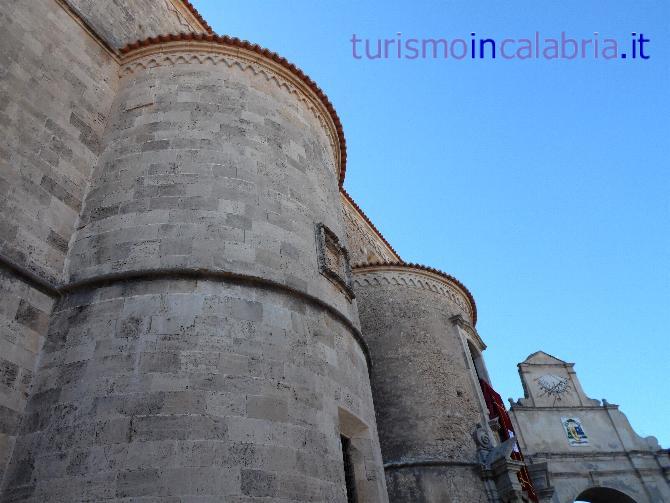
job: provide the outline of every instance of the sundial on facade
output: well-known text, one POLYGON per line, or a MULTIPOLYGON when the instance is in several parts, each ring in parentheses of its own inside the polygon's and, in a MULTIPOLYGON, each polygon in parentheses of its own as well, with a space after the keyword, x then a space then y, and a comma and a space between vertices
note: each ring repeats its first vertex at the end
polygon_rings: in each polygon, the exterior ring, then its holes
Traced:
POLYGON ((546 374, 537 378, 536 381, 541 392, 541 396, 545 395, 554 398, 554 401, 560 401, 563 395, 570 390, 569 379, 552 374, 546 374))

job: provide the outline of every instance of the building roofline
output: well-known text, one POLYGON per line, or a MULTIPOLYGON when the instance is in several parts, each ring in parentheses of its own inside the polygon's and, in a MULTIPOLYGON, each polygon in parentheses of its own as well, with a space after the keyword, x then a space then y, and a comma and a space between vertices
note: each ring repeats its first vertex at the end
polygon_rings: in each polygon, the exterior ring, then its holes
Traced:
POLYGON ((474 297, 467 287, 455 277, 435 268, 415 263, 397 262, 378 262, 374 263, 352 264, 352 273, 363 272, 373 270, 396 269, 401 268, 431 273, 456 286, 464 293, 470 304, 472 309, 472 325, 475 326, 477 322, 477 309, 474 297))
POLYGON ((55 0, 58 5, 78 24, 79 24, 84 31, 104 50, 118 63, 119 59, 119 54, 117 50, 101 37, 89 22, 75 9, 72 6, 67 0, 55 0))
POLYGON ((295 77, 313 93, 324 108, 333 124, 335 131, 337 147, 340 151, 336 153, 339 163, 339 184, 341 188, 345 178, 347 154, 346 149, 346 142, 341 122, 334 107, 327 96, 319 86, 297 66, 278 54, 251 42, 234 37, 212 33, 205 34, 199 33, 180 33, 176 34, 169 34, 151 37, 128 44, 120 49, 122 57, 130 57, 135 51, 156 45, 161 45, 172 42, 205 42, 236 49, 246 50, 273 62, 281 67, 295 77))
POLYGON ((528 355, 524 361, 517 364, 518 368, 519 367, 526 365, 530 366, 535 365, 555 365, 570 366, 574 366, 574 363, 568 362, 554 356, 542 350, 538 350, 528 355), (534 357, 538 355, 544 355, 553 359, 556 360, 556 363, 538 363, 528 362, 534 357))
POLYGON ((405 263, 400 256, 393 247, 386 239, 383 235, 360 207, 353 199, 351 195, 343 188, 345 187, 340 187, 340 192, 344 197, 352 206, 358 213, 362 218, 374 232, 382 241, 392 253, 396 258, 399 263, 405 263))
POLYGON ((202 28, 206 30, 206 32, 210 34, 214 33, 213 29, 198 11, 192 3, 188 0, 179 0, 185 7, 193 16, 200 24, 202 28))

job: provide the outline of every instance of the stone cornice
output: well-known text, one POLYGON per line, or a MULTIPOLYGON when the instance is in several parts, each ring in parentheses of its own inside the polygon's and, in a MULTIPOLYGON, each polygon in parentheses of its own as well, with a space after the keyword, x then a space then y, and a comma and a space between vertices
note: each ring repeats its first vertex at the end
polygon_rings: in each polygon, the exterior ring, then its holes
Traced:
POLYGON ((231 37, 212 34, 182 33, 153 37, 127 45, 120 50, 123 56, 121 62, 121 76, 132 74, 137 68, 191 63, 210 64, 224 64, 229 67, 238 66, 242 71, 250 69, 256 74, 261 74, 305 103, 324 128, 329 138, 333 152, 335 169, 341 187, 346 173, 346 144, 340 120, 332 104, 319 86, 298 68, 279 55, 250 42, 231 37))
POLYGON ((663 449, 656 451, 651 450, 647 451, 640 450, 600 451, 584 451, 578 452, 574 451, 568 452, 537 452, 527 457, 534 459, 549 459, 562 460, 560 459, 572 460, 573 458, 588 459, 619 457, 621 458, 638 457, 648 458, 656 456, 660 454, 664 455, 668 454, 668 450, 663 449))
POLYGON ((541 366, 546 366, 569 367, 574 367, 575 363, 566 362, 560 363, 538 363, 526 362, 522 362, 517 364, 517 367, 522 368, 526 367, 541 366))
POLYGON ((356 322, 352 322, 349 315, 316 296, 283 283, 257 276, 235 273, 227 271, 220 271, 192 268, 166 268, 149 270, 131 271, 107 274, 68 283, 55 283, 44 278, 38 273, 30 270, 0 253, 0 269, 8 271, 24 283, 55 299, 82 290, 101 287, 123 282, 174 279, 191 279, 218 282, 226 282, 251 285, 283 292, 296 296, 328 312, 348 329, 363 352, 370 373, 372 363, 368 347, 356 322))
POLYGON ((483 341, 475 328, 464 318, 460 314, 450 317, 453 324, 458 326, 464 330, 468 335, 470 339, 474 342, 478 350, 481 352, 485 350, 487 346, 483 341))
POLYGON ((457 279, 439 270, 418 264, 397 262, 391 263, 358 264, 352 266, 355 286, 365 286, 365 281, 372 286, 373 282, 365 278, 366 273, 388 272, 394 273, 392 278, 395 284, 401 286, 414 287, 428 290, 444 295, 467 315, 472 321, 472 326, 476 325, 477 317, 477 312, 474 298, 467 288, 457 279), (408 275, 418 277, 416 281, 412 278, 408 279, 403 276, 408 275))
POLYGON ((45 294, 53 298, 58 298, 61 294, 59 290, 59 286, 51 280, 44 277, 44 272, 40 273, 39 270, 32 270, 24 265, 22 265, 1 253, 0 254, 0 268, 10 272, 30 287, 40 291, 45 294))
MULTIPOLYGON (((590 405, 542 406, 524 405, 515 400, 510 399, 510 410, 515 411, 533 411, 537 410, 574 412, 575 411, 587 411, 613 409, 618 410, 620 406, 615 404, 599 405, 590 405)), ((599 400, 590 399, 597 403, 599 400)), ((527 398, 523 398, 519 400, 527 400, 527 398)))

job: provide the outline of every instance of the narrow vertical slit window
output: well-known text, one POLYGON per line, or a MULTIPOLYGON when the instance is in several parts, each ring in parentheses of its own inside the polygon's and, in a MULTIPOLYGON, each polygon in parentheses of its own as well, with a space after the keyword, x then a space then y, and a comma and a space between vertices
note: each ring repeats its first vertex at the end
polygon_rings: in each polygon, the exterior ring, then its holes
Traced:
POLYGON ((348 503, 357 503, 358 501, 356 493, 356 485, 353 460, 352 457, 352 451, 351 440, 345 436, 341 436, 342 451, 346 490, 348 503))

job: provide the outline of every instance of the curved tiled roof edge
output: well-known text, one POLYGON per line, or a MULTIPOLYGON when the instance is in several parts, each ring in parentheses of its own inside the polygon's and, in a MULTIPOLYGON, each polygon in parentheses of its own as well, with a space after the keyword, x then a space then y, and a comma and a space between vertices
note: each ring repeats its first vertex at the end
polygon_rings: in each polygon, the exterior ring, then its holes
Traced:
POLYGON ((347 199, 363 218, 365 221, 398 259, 400 263, 405 263, 400 256, 393 247, 386 239, 369 218, 356 202, 353 200, 352 196, 348 193, 344 187, 340 187, 340 191, 342 194, 347 199))
POLYGON ((182 3, 200 23, 205 29, 209 34, 214 33, 213 29, 198 11, 192 3, 188 0, 180 0, 182 3))
POLYGON ((415 263, 399 262, 376 262, 374 263, 370 263, 352 264, 352 271, 355 272, 358 270, 362 271, 366 269, 370 269, 389 266, 394 267, 400 267, 419 270, 429 272, 435 274, 444 278, 458 286, 466 295, 472 307, 473 313, 473 325, 476 325, 477 319, 477 309, 475 300, 469 289, 460 281, 453 276, 435 268, 415 263))
POLYGON ((178 34, 170 34, 151 37, 128 44, 120 49, 121 55, 126 55, 135 50, 153 45, 158 45, 169 42, 184 41, 202 41, 249 50, 271 60, 287 69, 303 82, 320 100, 328 112, 337 132, 340 152, 340 167, 339 184, 341 188, 345 178, 347 154, 346 149, 346 142, 341 122, 334 107, 327 96, 316 83, 299 68, 278 54, 251 42, 234 37, 212 33, 205 34, 199 33, 180 33, 178 34))

